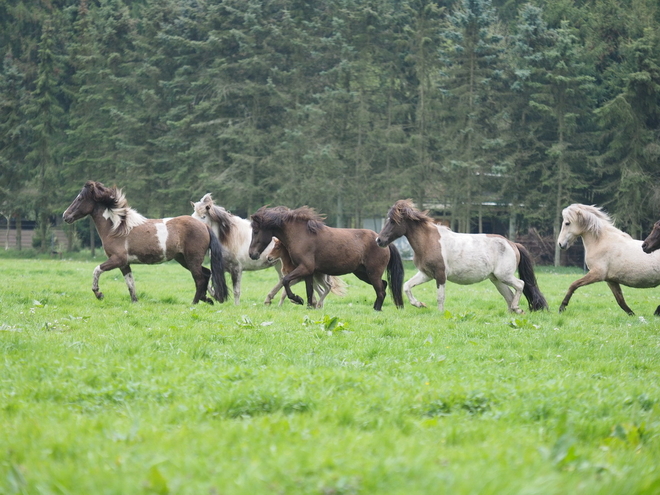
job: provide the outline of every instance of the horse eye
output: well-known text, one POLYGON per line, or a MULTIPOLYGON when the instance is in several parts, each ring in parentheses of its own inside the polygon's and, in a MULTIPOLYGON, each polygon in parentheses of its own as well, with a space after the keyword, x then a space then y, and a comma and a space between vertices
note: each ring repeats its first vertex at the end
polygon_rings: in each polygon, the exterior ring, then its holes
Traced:
POLYGON ((570 226, 570 222, 568 221, 566 222, 565 223, 566 226, 570 226))

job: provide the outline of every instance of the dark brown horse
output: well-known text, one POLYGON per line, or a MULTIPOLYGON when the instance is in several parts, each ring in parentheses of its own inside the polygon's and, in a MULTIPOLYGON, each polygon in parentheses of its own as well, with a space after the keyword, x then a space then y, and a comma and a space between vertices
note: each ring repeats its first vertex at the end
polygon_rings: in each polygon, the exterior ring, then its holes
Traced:
POLYGON ((101 273, 118 267, 124 276, 132 301, 138 301, 130 264, 155 264, 174 259, 191 272, 196 286, 193 304, 201 300, 213 304, 212 300, 206 296, 208 284, 211 277, 214 288, 213 295, 220 303, 227 299, 227 288, 225 280, 221 246, 212 229, 200 221, 189 216, 161 219, 146 219, 129 206, 121 190, 115 187, 107 188, 99 182, 88 181, 63 215, 65 222, 71 223, 88 215, 92 216, 108 259, 94 269, 92 289, 98 299, 103 299, 103 294, 99 289, 98 283, 101 273), (208 249, 211 253, 211 270, 201 266, 208 249))
MULTIPOLYGON (((282 280, 283 276, 295 269, 295 265, 292 261, 287 249, 279 239, 273 238, 274 243, 272 248, 267 256, 268 262, 273 263, 278 260, 281 262, 281 275, 280 280, 269 293, 266 298, 263 304, 270 305, 273 299, 283 286, 282 280)), ((320 299, 315 304, 315 308, 322 308, 324 304, 324 300, 330 292, 340 296, 345 296, 345 292, 346 284, 338 277, 315 272, 313 276, 313 286, 320 299)), ((286 297, 286 292, 283 292, 279 303, 280 307, 286 297)), ((290 285, 294 285, 302 280, 298 279, 290 282, 290 285)))
POLYGON ((399 309, 403 306, 402 291, 404 269, 400 254, 394 246, 390 246, 389 250, 381 250, 376 243, 376 232, 364 229, 353 229, 333 228, 325 225, 322 218, 313 209, 306 207, 291 210, 285 207, 268 208, 262 207, 252 217, 252 239, 249 252, 251 258, 256 260, 270 243, 273 237, 277 237, 285 245, 296 268, 283 277, 282 281, 288 297, 297 304, 302 304, 304 300, 291 292, 290 283, 299 278, 305 279, 308 306, 312 307, 313 287, 313 274, 317 272, 335 276, 352 273, 361 280, 373 286, 377 296, 373 309, 380 311, 384 300, 388 283, 380 279, 387 268, 390 288, 395 304, 399 309))

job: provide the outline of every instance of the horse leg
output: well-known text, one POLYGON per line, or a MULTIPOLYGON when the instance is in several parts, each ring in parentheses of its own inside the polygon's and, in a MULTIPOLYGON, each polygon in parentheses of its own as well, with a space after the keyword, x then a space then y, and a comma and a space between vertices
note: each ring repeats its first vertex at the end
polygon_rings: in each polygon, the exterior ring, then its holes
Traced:
POLYGON ((437 305, 438 309, 440 312, 444 312, 445 292, 446 281, 442 283, 436 280, 437 292, 437 305))
POLYGON ((286 292, 287 297, 296 304, 302 305, 304 303, 303 299, 292 292, 290 286, 294 280, 301 279, 310 274, 308 270, 302 265, 298 265, 296 268, 282 278, 282 283, 286 292))
POLYGON ((235 305, 238 305, 240 302, 241 282, 242 274, 242 266, 238 265, 234 265, 230 270, 231 277, 233 289, 234 301, 235 305))
POLYGON ((381 311, 384 300, 386 295, 386 291, 387 283, 378 276, 377 277, 372 274, 370 275, 368 271, 364 268, 357 271, 353 272, 359 279, 371 285, 374 289, 376 293, 376 300, 373 307, 375 311, 381 311))
POLYGON ((408 298, 411 305, 419 308, 427 306, 415 298, 412 292, 412 288, 427 282, 432 279, 424 273, 419 270, 415 275, 404 284, 403 288, 404 292, 408 298))
POLYGON ((524 285, 524 281, 511 277, 508 279, 498 279, 495 275, 491 274, 489 278, 506 301, 509 311, 519 314, 525 313, 519 307, 519 303, 524 285), (515 293, 512 293, 509 287, 513 287, 515 293))
POLYGON ((626 303, 620 286, 618 283, 610 281, 606 281, 616 300, 621 309, 622 309, 630 316, 634 316, 634 312, 631 309, 626 303))
POLYGON ((127 266, 119 267, 125 279, 131 298, 132 302, 137 302, 137 298, 136 293, 135 284, 130 265, 125 265, 127 266))
POLYGON ((179 253, 174 259, 183 267, 187 269, 192 275, 196 288, 195 295, 191 304, 197 304, 200 300, 213 305, 213 300, 206 296, 211 272, 202 266, 201 261, 197 262, 193 262, 187 259, 183 253, 179 253))
POLYGON ((282 286, 281 278, 278 282, 268 294, 264 302, 265 305, 270 305, 272 301, 275 296, 279 292, 283 285, 282 286))
POLYGON ((594 271, 590 271, 583 277, 575 281, 570 285, 568 290, 559 308, 560 313, 564 311, 570 300, 574 292, 580 287, 591 284, 597 282, 602 281, 603 279, 600 274, 594 271))
POLYGON ((327 275, 315 274, 314 278, 315 284, 315 288, 319 296, 319 300, 316 304, 316 308, 323 308, 324 300, 326 296, 330 293, 332 287, 332 283, 331 278, 327 275))
POLYGON ((304 277, 306 286, 307 306, 309 308, 316 308, 316 304, 314 298, 314 279, 313 274, 311 274, 304 277))
MULTIPOLYGON (((93 276, 92 290, 94 293, 97 299, 101 300, 105 297, 99 288, 99 280, 100 276, 103 272, 107 271, 124 266, 128 266, 124 263, 126 261, 116 256, 111 256, 109 259, 99 265, 94 269, 93 276)), ((137 301, 137 298, 133 299, 134 295, 132 293, 131 295, 133 303, 137 301)))

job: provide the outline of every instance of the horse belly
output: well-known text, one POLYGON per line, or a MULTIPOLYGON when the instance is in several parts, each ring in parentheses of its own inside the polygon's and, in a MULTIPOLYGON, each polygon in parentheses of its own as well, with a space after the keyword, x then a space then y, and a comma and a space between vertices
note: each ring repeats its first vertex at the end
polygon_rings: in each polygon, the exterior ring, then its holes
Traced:
POLYGON ((169 235, 165 221, 152 223, 143 225, 134 229, 126 240, 126 248, 129 263, 152 264, 162 263, 168 259, 166 255, 169 235))
MULTIPOLYGON (((607 273, 605 279, 626 286, 636 288, 651 288, 660 285, 660 252, 649 255, 643 252, 641 248, 641 241, 633 241, 618 249, 609 250, 605 255, 609 255, 606 266, 607 273)), ((594 260, 594 255, 587 256, 587 263, 591 270, 598 269, 599 265, 603 266, 598 259, 594 260)))

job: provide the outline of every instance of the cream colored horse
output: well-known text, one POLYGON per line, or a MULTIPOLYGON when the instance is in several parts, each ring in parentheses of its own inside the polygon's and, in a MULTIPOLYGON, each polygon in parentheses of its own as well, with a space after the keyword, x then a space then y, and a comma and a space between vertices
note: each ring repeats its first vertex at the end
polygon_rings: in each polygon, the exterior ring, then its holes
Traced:
MULTIPOLYGON (((575 291, 580 287, 602 281, 607 283, 620 307, 630 315, 635 315, 625 301, 620 285, 636 288, 651 288, 660 285, 660 250, 650 255, 642 251, 642 241, 633 239, 630 235, 614 227, 611 218, 598 207, 579 204, 573 204, 562 210, 563 224, 557 241, 561 249, 567 249, 578 237, 582 237, 585 250, 585 258, 589 271, 586 275, 571 284, 558 311, 564 311, 575 291)), ((660 317, 660 305, 654 314, 660 317)))

